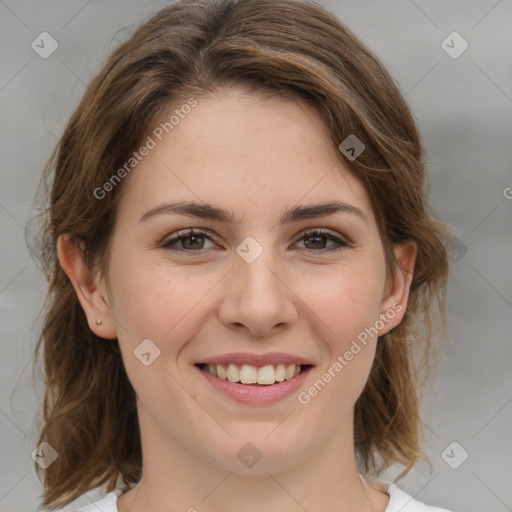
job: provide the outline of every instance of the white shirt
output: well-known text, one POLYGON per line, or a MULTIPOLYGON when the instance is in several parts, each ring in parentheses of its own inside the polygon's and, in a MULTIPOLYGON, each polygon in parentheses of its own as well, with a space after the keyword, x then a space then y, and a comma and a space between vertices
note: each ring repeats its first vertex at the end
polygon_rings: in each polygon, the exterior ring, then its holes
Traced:
MULTIPOLYGON (((430 506, 414 499, 409 495, 397 487, 394 483, 383 480, 369 479, 365 479, 366 483, 370 486, 389 495, 390 500, 384 512, 451 512, 446 509, 430 506)), ((101 500, 77 510, 75 512, 118 512, 117 505, 117 499, 121 494, 121 490, 116 490, 109 493, 101 500)))

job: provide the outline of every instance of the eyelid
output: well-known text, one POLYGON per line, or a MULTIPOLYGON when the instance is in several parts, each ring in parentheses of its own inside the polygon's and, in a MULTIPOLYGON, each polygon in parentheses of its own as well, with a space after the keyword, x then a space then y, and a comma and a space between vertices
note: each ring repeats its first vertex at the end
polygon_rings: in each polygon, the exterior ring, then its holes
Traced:
POLYGON ((332 231, 326 228, 308 228, 300 233, 294 245, 301 241, 306 235, 319 235, 323 236, 328 240, 335 242, 338 246, 316 250, 307 248, 301 249, 314 256, 316 256, 317 252, 319 257, 323 254, 329 254, 344 249, 353 247, 353 245, 345 236, 332 231))
MULTIPOLYGON (((195 228, 189 227, 191 228, 184 228, 172 233, 164 238, 160 243, 160 247, 166 248, 170 247, 171 241, 173 244, 177 242, 182 238, 187 238, 194 235, 200 235, 212 239, 215 243, 216 237, 213 233, 205 229, 195 228)), ((185 252, 192 253, 204 251, 206 249, 202 249, 195 251, 191 251, 179 250, 185 252)))
MULTIPOLYGON (((296 241, 292 244, 294 245, 301 241, 307 235, 321 235, 338 245, 334 247, 321 249, 315 250, 316 249, 300 248, 305 251, 309 254, 319 253, 319 256, 323 254, 334 252, 339 250, 353 247, 353 243, 345 236, 326 228, 307 228, 298 233, 296 241)), ((209 239, 216 244, 216 235, 207 229, 189 227, 175 232, 170 235, 165 237, 159 245, 163 248, 169 250, 183 253, 187 253, 191 255, 202 254, 210 249, 187 250, 183 249, 172 249, 171 245, 178 243, 180 239, 190 237, 196 235, 203 236, 209 239)))
POLYGON ((351 243, 347 237, 333 230, 326 228, 307 228, 299 233, 297 241, 306 235, 311 234, 319 234, 323 235, 327 237, 332 237, 340 240, 348 245, 351 245, 351 243))

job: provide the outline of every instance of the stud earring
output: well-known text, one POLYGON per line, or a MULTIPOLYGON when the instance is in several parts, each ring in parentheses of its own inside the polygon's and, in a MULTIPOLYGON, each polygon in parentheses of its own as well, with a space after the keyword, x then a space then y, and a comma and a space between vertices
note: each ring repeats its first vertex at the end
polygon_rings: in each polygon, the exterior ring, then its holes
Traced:
POLYGON ((102 321, 101 320, 97 320, 96 323, 97 325, 101 325, 102 323, 102 321))

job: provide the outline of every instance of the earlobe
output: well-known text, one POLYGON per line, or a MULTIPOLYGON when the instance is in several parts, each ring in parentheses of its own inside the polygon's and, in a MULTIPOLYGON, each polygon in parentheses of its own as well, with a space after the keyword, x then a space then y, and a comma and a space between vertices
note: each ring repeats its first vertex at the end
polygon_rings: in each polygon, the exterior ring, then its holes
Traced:
POLYGON ((117 337, 115 326, 108 299, 102 291, 103 284, 101 280, 99 268, 95 265, 90 266, 85 263, 83 242, 75 243, 67 233, 59 236, 57 243, 57 251, 60 265, 70 280, 88 320, 89 327, 98 337, 113 339, 117 337))
POLYGON ((406 312, 410 289, 414 273, 414 268, 417 252, 417 243, 413 240, 407 240, 407 241, 394 247, 396 262, 395 277, 389 285, 387 293, 383 299, 381 305, 381 313, 389 317, 389 312, 393 310, 392 317, 379 332, 379 337, 385 334, 395 327, 400 324, 406 312))

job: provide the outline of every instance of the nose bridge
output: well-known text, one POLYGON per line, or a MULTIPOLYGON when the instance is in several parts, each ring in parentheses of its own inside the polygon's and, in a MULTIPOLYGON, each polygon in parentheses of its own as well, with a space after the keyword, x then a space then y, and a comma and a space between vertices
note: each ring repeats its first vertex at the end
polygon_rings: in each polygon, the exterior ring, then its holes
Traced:
POLYGON ((276 272, 271 270, 279 266, 272 247, 268 241, 271 237, 267 237, 267 242, 264 246, 253 237, 246 237, 248 238, 237 247, 237 252, 240 259, 237 263, 237 269, 241 275, 241 280, 246 280, 246 284, 258 291, 260 288, 267 293, 274 290, 276 283, 276 272))
POLYGON ((230 324, 242 324, 246 326, 252 331, 261 335, 267 333, 276 325, 292 322, 297 316, 291 292, 285 284, 284 276, 280 275, 283 268, 270 242, 271 236, 263 237, 247 236, 236 248, 237 256, 234 261, 234 266, 227 284, 224 288, 223 303, 221 307, 221 320, 230 324))
POLYGON ((280 289, 282 285, 279 280, 276 270, 279 266, 276 256, 270 241, 272 236, 259 236, 259 242, 254 236, 248 236, 237 246, 236 251, 239 257, 235 264, 235 270, 238 280, 242 286, 242 292, 247 302, 247 298, 258 301, 256 300, 260 298, 265 300, 269 307, 272 307, 272 302, 280 293, 280 289))

